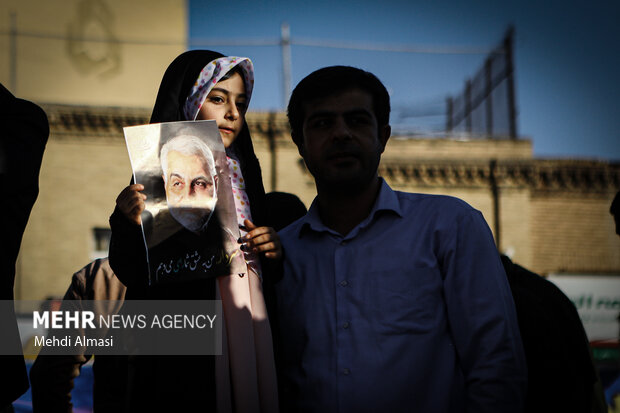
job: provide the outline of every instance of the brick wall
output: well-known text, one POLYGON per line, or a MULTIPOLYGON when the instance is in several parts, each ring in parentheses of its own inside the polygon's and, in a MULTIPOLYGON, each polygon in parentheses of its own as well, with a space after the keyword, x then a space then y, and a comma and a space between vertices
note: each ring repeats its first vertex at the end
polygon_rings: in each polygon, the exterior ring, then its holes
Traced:
POLYGON ((578 193, 570 192, 536 193, 532 195, 530 225, 532 234, 531 245, 533 259, 532 268, 543 274, 554 272, 616 273, 620 275, 620 237, 616 236, 613 218, 609 213, 609 207, 615 193, 611 191, 606 193, 578 193))
POLYGON ((107 228, 109 215, 113 212, 117 195, 129 182, 132 174, 124 140, 117 138, 112 139, 93 136, 71 137, 59 137, 52 134, 46 147, 40 173, 40 192, 31 214, 23 239, 17 266, 16 297, 20 299, 41 299, 49 295, 62 296, 68 287, 73 273, 90 261, 93 248, 93 227, 107 228))

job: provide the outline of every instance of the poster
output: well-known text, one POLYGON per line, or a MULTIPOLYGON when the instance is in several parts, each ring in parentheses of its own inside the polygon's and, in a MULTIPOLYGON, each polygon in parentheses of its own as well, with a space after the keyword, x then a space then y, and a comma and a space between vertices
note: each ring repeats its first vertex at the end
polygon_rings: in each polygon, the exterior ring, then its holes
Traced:
POLYGON ((613 275, 575 274, 550 274, 547 279, 552 282, 566 294, 576 307, 587 335, 590 341, 603 340, 616 340, 620 334, 619 326, 620 302, 620 277, 613 275))
POLYGON ((144 185, 145 209, 142 215, 142 228, 148 259, 150 284, 160 284, 215 277, 245 270, 245 263, 237 241, 239 234, 225 150, 215 121, 186 121, 143 125, 123 128, 135 182, 144 185))

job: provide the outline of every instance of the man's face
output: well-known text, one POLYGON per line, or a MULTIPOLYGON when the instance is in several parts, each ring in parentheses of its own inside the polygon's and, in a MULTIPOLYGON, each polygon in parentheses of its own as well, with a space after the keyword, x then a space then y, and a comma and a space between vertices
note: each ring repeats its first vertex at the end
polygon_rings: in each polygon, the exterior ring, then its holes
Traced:
POLYGON ((168 167, 165 187, 168 206, 171 214, 178 222, 191 231, 199 231, 208 220, 215 206, 216 197, 214 196, 215 192, 216 177, 211 177, 204 159, 197 155, 186 155, 176 151, 169 151, 168 156, 168 167))
POLYGON ((370 184, 375 177, 380 158, 390 134, 389 124, 378 128, 371 95, 359 89, 352 89, 333 94, 327 97, 309 101, 304 104, 303 138, 300 152, 317 183, 317 188, 329 191, 350 192, 355 193, 370 184))

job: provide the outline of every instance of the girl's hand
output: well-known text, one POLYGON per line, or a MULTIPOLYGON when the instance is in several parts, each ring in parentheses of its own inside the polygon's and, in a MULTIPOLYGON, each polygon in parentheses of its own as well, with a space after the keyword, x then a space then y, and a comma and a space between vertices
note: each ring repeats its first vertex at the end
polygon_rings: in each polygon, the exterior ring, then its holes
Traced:
POLYGON ((126 218, 137 225, 141 225, 141 213, 145 210, 145 205, 144 201, 146 200, 147 196, 138 191, 144 190, 144 186, 140 184, 134 184, 128 186, 122 190, 116 200, 116 205, 126 218))
POLYGON ((275 230, 271 227, 257 227, 249 220, 247 219, 243 222, 248 232, 242 239, 247 247, 258 253, 263 253, 266 258, 278 260, 282 258, 282 249, 279 237, 275 230))

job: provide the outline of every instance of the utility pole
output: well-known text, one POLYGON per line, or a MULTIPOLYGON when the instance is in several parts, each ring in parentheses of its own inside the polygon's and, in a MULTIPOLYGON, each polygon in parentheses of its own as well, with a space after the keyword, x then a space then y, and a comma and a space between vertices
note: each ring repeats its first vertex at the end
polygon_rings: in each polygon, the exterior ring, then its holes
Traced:
POLYGON ((269 142, 269 147, 271 158, 271 186, 270 191, 277 191, 277 162, 276 155, 277 157, 276 146, 276 139, 275 118, 276 112, 270 112, 268 119, 268 123, 267 134, 269 142))
POLYGON ((446 99, 447 112, 446 127, 446 132, 447 134, 451 134, 453 130, 454 122, 454 102, 452 97, 448 96, 446 99))
POLYGON ((291 49, 290 28, 287 22, 283 22, 281 26, 281 39, 280 43, 282 51, 282 59, 283 81, 283 107, 286 108, 288 104, 288 100, 291 93, 291 49))
POLYGON ((465 85, 465 107, 464 112, 466 131, 469 136, 473 135, 472 134, 472 113, 473 109, 472 104, 472 98, 471 93, 472 87, 472 83, 470 79, 467 79, 465 85))
POLYGON ((504 50, 506 54, 506 73, 508 94, 509 116, 509 133, 511 139, 516 140, 518 135, 516 119, 517 115, 515 92, 513 49, 514 27, 510 26, 507 31, 504 41, 504 50))
POLYGON ((493 88, 492 69, 492 59, 488 57, 485 63, 485 89, 486 129, 486 136, 490 139, 494 138, 493 124, 493 99, 492 92, 493 88))
POLYGON ((493 226, 497 250, 501 252, 500 211, 500 193, 497 175, 497 159, 491 159, 489 165, 489 181, 493 203, 493 226))

